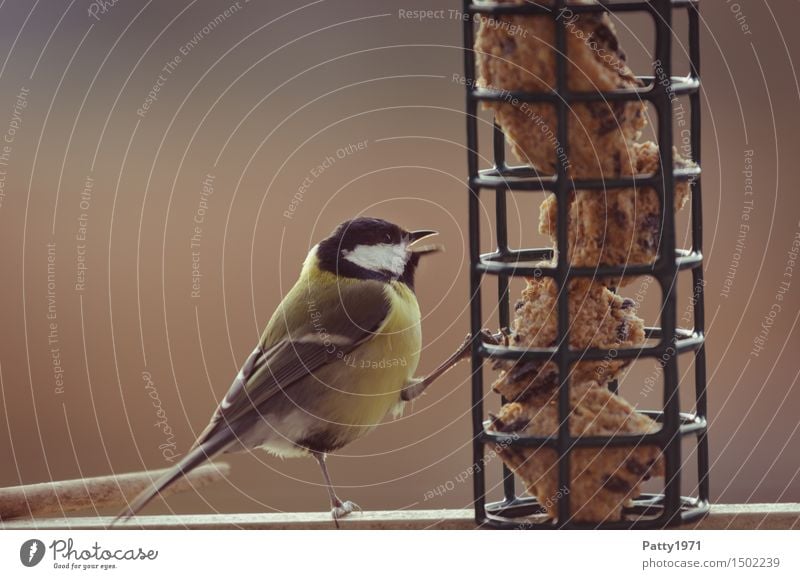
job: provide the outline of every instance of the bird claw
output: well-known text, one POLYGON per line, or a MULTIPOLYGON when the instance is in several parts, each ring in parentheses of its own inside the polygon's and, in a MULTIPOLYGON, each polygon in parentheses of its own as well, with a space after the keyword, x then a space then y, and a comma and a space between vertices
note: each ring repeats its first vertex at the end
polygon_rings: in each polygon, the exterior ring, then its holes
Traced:
MULTIPOLYGON (((478 336, 481 342, 492 345, 498 345, 503 344, 507 345, 508 335, 508 328, 503 328, 497 333, 492 333, 489 329, 485 328, 480 331, 478 336)), ((470 335, 468 335, 467 342, 471 341, 470 335)))
MULTIPOLYGON (((496 334, 493 334, 489 329, 485 328, 478 333, 477 339, 481 342, 492 345, 498 345, 507 339, 502 330, 496 334)), ((468 355, 474 338, 470 332, 465 338, 459 350, 460 353, 464 356, 468 355)))
POLYGON ((486 329, 481 330, 480 335, 483 342, 493 345, 498 345, 502 344, 507 345, 508 335, 507 333, 508 329, 502 327, 498 333, 492 333, 490 330, 486 329))
POLYGON ((362 510, 360 506, 351 501, 341 501, 339 505, 332 506, 331 514, 338 529, 338 520, 350 514, 355 511, 361 512, 362 510))

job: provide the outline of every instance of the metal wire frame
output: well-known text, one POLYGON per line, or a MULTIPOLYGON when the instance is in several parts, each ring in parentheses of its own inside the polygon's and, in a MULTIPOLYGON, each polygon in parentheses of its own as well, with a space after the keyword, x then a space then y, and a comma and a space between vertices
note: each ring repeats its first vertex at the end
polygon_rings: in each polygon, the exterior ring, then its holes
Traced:
POLYGON ((516 496, 514 476, 505 466, 503 472, 504 501, 486 505, 486 469, 477 469, 474 478, 474 504, 476 523, 488 527, 545 529, 560 528, 659 528, 696 520, 708 512, 709 498, 702 241, 700 166, 700 65, 698 0, 660 0, 570 5, 564 0, 553 0, 552 5, 474 3, 464 0, 464 53, 465 77, 475 78, 474 15, 538 14, 555 19, 556 89, 548 92, 498 91, 467 83, 466 101, 470 258, 470 325, 474 336, 483 328, 481 285, 484 275, 497 276, 500 326, 509 326, 509 277, 538 275, 553 277, 561 289, 573 278, 587 276, 652 275, 662 288, 661 327, 645 329, 647 338, 658 341, 654 346, 614 351, 617 358, 661 358, 663 370, 663 409, 644 412, 662 425, 658 432, 642 435, 571 437, 569 430, 569 368, 577 360, 599 360, 609 355, 609 349, 571 350, 569 346, 568 291, 558 291, 558 346, 549 348, 513 349, 474 341, 472 351, 472 398, 473 458, 476 464, 484 464, 486 443, 520 447, 554 448, 558 453, 558 489, 567 489, 558 500, 557 519, 534 523, 524 517, 545 511, 534 499, 516 496), (505 159, 505 138, 496 124, 493 135, 494 168, 479 171, 478 106, 481 101, 500 101, 512 97, 521 102, 546 102, 556 106, 558 142, 567 149, 567 107, 574 102, 647 100, 655 105, 658 123, 659 169, 655 175, 599 179, 567 179, 567 158, 559 157, 555 176, 541 177, 533 168, 508 166, 505 159), (654 188, 660 197, 662 210, 661 250, 654 264, 571 268, 567 256, 567 195, 573 190, 601 190, 634 186, 654 188), (567 6, 573 13, 638 11, 649 14, 655 22, 655 59, 671 85, 656 82, 656 76, 642 77, 642 88, 577 94, 566 88, 566 34, 564 21, 556 16, 567 6), (594 524, 578 523, 570 520, 570 453, 572 448, 632 446, 641 444, 656 445, 663 450, 666 462, 664 494, 643 494, 624 510, 623 520, 594 524), (512 437, 485 430, 483 364, 487 357, 523 360, 556 360, 559 374, 558 398, 559 430, 555 436, 512 437), (508 246, 506 194, 510 191, 552 191, 557 197, 557 261, 553 267, 525 267, 518 262, 553 258, 552 248, 513 250, 508 246), (671 95, 688 95, 690 105, 691 149, 697 168, 676 171, 672 161, 673 132, 671 95), (688 12, 690 73, 687 78, 672 77, 672 13, 680 8, 688 12), (691 188, 692 250, 677 249, 674 214, 674 183, 689 180, 691 188), (480 194, 484 188, 495 191, 497 251, 487 254, 480 254, 480 194), (679 271, 691 270, 694 290, 694 329, 678 329, 676 315, 676 282, 679 271), (695 353, 695 413, 681 413, 679 400, 678 355, 685 352, 695 353), (689 435, 696 437, 698 476, 697 496, 681 497, 681 440, 689 435))

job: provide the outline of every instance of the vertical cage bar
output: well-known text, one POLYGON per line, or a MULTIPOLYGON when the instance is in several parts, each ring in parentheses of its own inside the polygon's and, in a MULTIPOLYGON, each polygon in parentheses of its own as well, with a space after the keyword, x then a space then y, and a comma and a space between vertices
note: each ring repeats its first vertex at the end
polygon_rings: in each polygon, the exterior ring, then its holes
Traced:
MULTIPOLYGON (((666 461, 664 510, 663 518, 668 521, 679 514, 681 498, 680 492, 681 484, 680 470, 681 464, 680 412, 678 358, 675 348, 676 342, 676 298, 677 270, 675 256, 674 182, 672 153, 673 139, 672 96, 671 82, 656 83, 653 102, 657 109, 659 156, 660 154, 658 189, 661 194, 662 231, 659 256, 660 265, 658 277, 662 290, 662 308, 661 313, 662 341, 667 350, 663 364, 663 396, 664 414, 662 424, 662 433, 665 438, 664 453, 666 461)), ((672 76, 672 9, 670 0, 655 0, 656 36, 656 58, 660 64, 662 73, 668 81, 672 76)))
MULTIPOLYGON (((468 210, 470 269, 470 334, 477 337, 482 327, 481 288, 481 274, 477 269, 480 253, 480 222, 479 191, 474 182, 478 174, 477 102, 467 90, 466 105, 467 159, 468 171, 468 210)), ((484 446, 478 435, 483 429, 483 360, 478 351, 479 345, 476 339, 472 341, 471 367, 472 405, 471 413, 473 433, 473 465, 480 465, 484 463, 484 446)), ((465 78, 471 79, 475 76, 474 31, 472 17, 463 21, 465 78)), ((485 478, 484 469, 480 468, 477 476, 473 476, 473 486, 476 522, 482 523, 485 518, 485 478)), ((469 0, 464 0, 463 8, 466 14, 469 0)))
MULTIPOLYGON (((507 216, 507 187, 502 183, 495 188, 496 210, 496 236, 497 250, 501 255, 505 255, 509 252, 508 241, 507 216)), ((493 125, 493 157, 495 169, 502 170, 506 168, 505 157, 504 135, 498 124, 493 125)), ((508 282, 508 276, 502 273, 498 278, 498 299, 500 307, 499 315, 501 327, 507 327, 509 320, 508 310, 507 306, 508 302, 507 286, 508 282)))
MULTIPOLYGON (((703 419, 707 419, 707 384, 705 343, 703 342, 695 354, 696 413, 703 419)), ((707 432, 704 428, 697 436, 697 457, 699 498, 706 503, 710 498, 709 460, 707 432)), ((689 42, 691 74, 693 78, 700 78, 700 43, 699 10, 697 4, 687 7, 689 26, 689 42)), ((702 184, 700 178, 692 181, 692 249, 696 252, 703 252, 702 184)), ((705 336, 704 283, 703 267, 693 268, 694 316, 694 331, 705 336)), ((691 143, 693 160, 701 166, 701 117, 702 113, 699 90, 690 95, 691 121, 691 143)))
MULTIPOLYGON (((557 200, 557 246, 558 252, 556 281, 558 286, 558 312, 557 363, 559 376, 558 393, 558 412, 559 418, 558 441, 558 520, 559 526, 567 525, 570 518, 570 493, 571 485, 570 462, 571 439, 569 426, 570 420, 569 377, 569 286, 568 277, 569 271, 567 226, 568 200, 567 162, 569 157, 567 115, 567 104, 562 96, 556 103, 557 131, 558 144, 565 152, 564 156, 555 155, 557 162, 556 196, 557 200)), ((556 82, 556 91, 559 96, 564 95, 567 89, 566 68, 567 56, 565 23, 561 15, 565 5, 565 0, 555 0, 554 7, 556 82)))
MULTIPOLYGON (((507 189, 504 184, 495 188, 496 206, 497 250, 502 256, 509 253, 508 238, 507 189)), ((498 315, 500 327, 505 328, 510 327, 509 296, 509 279, 507 275, 500 274, 498 278, 498 315)), ((494 166, 499 172, 507 168, 505 157, 505 137, 500 127, 495 123, 493 127, 493 150, 494 166)), ((510 503, 516 499, 515 482, 513 472, 504 464, 502 469, 503 491, 505 502, 510 503)), ((500 403, 504 404, 508 401, 502 398, 500 403)))

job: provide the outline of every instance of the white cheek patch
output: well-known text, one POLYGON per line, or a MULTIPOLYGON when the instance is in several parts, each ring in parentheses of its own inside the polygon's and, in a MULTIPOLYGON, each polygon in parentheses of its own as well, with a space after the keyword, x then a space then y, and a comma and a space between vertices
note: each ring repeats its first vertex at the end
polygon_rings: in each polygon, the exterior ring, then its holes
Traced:
POLYGON ((352 250, 343 250, 342 254, 345 259, 363 268, 377 272, 388 272, 397 277, 401 276, 405 268, 407 257, 407 250, 405 244, 377 244, 375 245, 358 245, 352 250))

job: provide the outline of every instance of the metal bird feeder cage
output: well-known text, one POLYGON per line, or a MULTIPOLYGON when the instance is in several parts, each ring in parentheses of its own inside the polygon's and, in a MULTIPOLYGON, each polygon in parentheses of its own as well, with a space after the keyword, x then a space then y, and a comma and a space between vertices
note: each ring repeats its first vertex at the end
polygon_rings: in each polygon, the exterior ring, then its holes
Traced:
POLYGON ((496 18, 509 15, 542 15, 555 19, 555 86, 552 92, 513 92, 519 102, 552 104, 556 109, 558 143, 567 144, 567 109, 572 103, 602 100, 609 102, 643 100, 652 104, 656 111, 660 165, 656 175, 587 180, 569 179, 565 159, 559 158, 555 176, 540 176, 532 167, 508 165, 505 158, 505 135, 498 125, 493 126, 493 168, 479 169, 478 109, 480 102, 501 100, 497 91, 466 82, 466 103, 471 292, 471 330, 475 336, 486 324, 482 314, 482 282, 485 275, 498 277, 498 305, 501 327, 509 327, 509 278, 517 276, 550 275, 561 289, 573 278, 592 276, 651 275, 661 286, 660 327, 645 328, 646 338, 655 345, 615 351, 615 357, 656 359, 663 367, 663 406, 657 411, 643 411, 661 425, 659 430, 650 434, 572 437, 569 430, 569 368, 578 360, 599 360, 609 355, 610 350, 595 348, 578 351, 570 348, 568 337, 568 291, 558 291, 558 336, 555 347, 521 351, 476 340, 472 350, 472 402, 473 458, 476 464, 484 464, 486 444, 499 443, 517 447, 550 448, 557 452, 558 489, 568 489, 558 500, 556 519, 541 517, 544 510, 534 497, 518 497, 513 472, 503 466, 503 501, 487 503, 486 469, 478 469, 474 477, 474 508, 477 524, 487 527, 544 529, 563 528, 659 528, 689 523, 707 514, 709 507, 706 378, 704 342, 704 322, 700 156, 699 12, 697 0, 660 0, 570 5, 563 0, 555 0, 546 6, 530 3, 474 3, 464 0, 463 48, 466 79, 477 78, 474 48, 476 14, 496 18), (691 182, 691 250, 677 249, 674 210, 662 211, 661 247, 657 260, 647 265, 571 267, 567 251, 568 196, 572 190, 602 190, 646 185, 657 190, 663 208, 674 208, 674 182, 691 182), (567 90, 564 21, 556 16, 566 7, 577 14, 637 12, 651 16, 655 26, 655 58, 669 83, 656 82, 657 75, 640 77, 641 89, 578 93, 567 90), (594 524, 570 520, 570 453, 576 448, 630 447, 643 444, 658 446, 663 452, 665 471, 663 492, 643 494, 623 508, 622 519, 594 524), (489 357, 521 360, 551 360, 558 366, 558 435, 517 437, 512 440, 485 429, 483 364, 489 357), (507 238, 507 195, 512 191, 553 192, 558 200, 557 229, 557 260, 549 267, 525 267, 519 263, 553 258, 553 248, 510 249, 507 238), (673 138, 673 110, 670 95, 689 96, 691 147, 695 169, 674 169, 672 160, 673 138), (673 13, 682 10, 688 13, 689 76, 672 77, 673 13), (494 193, 496 208, 496 252, 480 254, 480 197, 485 190, 494 193), (686 330, 676 326, 677 274, 690 270, 695 290, 692 329, 686 330), (694 354, 695 406, 692 414, 680 411, 678 357, 682 353, 694 354), (696 439, 697 496, 681 495, 682 441, 686 436, 696 439))

